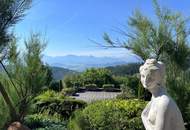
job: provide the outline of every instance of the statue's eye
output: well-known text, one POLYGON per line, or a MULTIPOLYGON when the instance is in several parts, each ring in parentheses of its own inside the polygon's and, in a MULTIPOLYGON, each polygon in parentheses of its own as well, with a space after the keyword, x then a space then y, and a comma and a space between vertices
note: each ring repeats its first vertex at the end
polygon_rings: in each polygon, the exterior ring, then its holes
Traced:
POLYGON ((142 75, 140 76, 143 78, 146 76, 142 75))

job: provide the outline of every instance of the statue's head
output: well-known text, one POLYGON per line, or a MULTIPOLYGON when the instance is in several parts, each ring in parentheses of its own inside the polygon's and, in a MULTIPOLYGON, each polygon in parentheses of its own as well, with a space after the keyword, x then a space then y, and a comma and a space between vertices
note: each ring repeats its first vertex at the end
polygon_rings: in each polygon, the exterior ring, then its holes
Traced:
POLYGON ((161 62, 154 59, 147 59, 145 63, 140 68, 141 82, 144 88, 148 89, 152 89, 152 88, 160 86, 164 86, 164 81, 165 69, 165 65, 161 62))

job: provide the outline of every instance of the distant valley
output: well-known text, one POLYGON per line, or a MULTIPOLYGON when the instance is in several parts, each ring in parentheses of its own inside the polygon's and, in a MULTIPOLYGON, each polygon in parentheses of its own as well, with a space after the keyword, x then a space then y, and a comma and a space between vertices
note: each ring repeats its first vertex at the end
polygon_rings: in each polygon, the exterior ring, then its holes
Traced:
MULTIPOLYGON (((109 70, 110 70, 112 74, 116 76, 120 76, 131 75, 139 72, 139 68, 141 64, 137 63, 130 63, 126 65, 120 65, 114 66, 104 67, 109 70)), ((51 67, 52 72, 54 80, 61 80, 65 77, 63 76, 75 74, 79 74, 80 72, 75 71, 59 67, 51 67)))
POLYGON ((88 68, 89 68, 96 67, 94 68, 104 67, 120 65, 125 65, 129 63, 135 63, 140 61, 132 56, 130 56, 122 58, 104 57, 85 56, 68 55, 66 56, 55 56, 57 57, 45 56, 43 58, 43 62, 44 62, 51 66, 56 67, 66 68, 67 69, 76 71, 81 72, 88 68))
POLYGON ((137 71, 138 71, 139 64, 135 64, 139 62, 137 59, 132 58, 124 59, 126 58, 120 59, 122 58, 103 57, 86 56, 82 56, 68 55, 69 56, 53 57, 45 56, 43 60, 46 63, 50 66, 52 71, 53 77, 55 80, 59 80, 63 79, 65 75, 77 74, 87 69, 88 68, 93 68, 91 67, 98 68, 106 68, 112 71, 114 75, 124 75, 136 72, 137 71))

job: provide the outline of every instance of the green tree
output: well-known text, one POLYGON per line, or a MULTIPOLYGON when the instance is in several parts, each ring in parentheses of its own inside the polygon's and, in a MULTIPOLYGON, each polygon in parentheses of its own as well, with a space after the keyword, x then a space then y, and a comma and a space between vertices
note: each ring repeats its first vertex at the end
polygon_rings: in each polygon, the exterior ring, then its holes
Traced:
POLYGON ((10 29, 10 27, 14 26, 17 22, 23 18, 26 9, 30 8, 30 7, 32 0, 1 0, 0 3, 0 46, 1 50, 4 49, 5 45, 6 47, 9 40, 10 40, 12 36, 9 32, 8 29, 10 29))
MULTIPOLYGON (((41 39, 39 35, 37 34, 31 34, 30 38, 26 41, 25 40, 26 51, 24 52, 18 50, 17 47, 17 41, 16 39, 12 40, 12 41, 9 47, 9 52, 7 62, 8 73, 10 77, 9 78, 2 74, 2 77, 0 81, 2 81, 2 79, 7 82, 2 82, 4 86, 8 88, 12 88, 9 92, 8 94, 9 98, 12 102, 12 104, 15 110, 17 116, 16 120, 14 117, 10 117, 8 123, 15 120, 20 121, 22 122, 25 115, 29 112, 30 106, 34 97, 47 85, 47 80, 49 77, 48 73, 48 69, 45 69, 43 64, 41 60, 42 56, 42 54, 41 54, 44 49, 46 44, 41 39), (14 90, 13 92, 13 87, 14 87, 15 92, 14 90)), ((9 115, 13 114, 11 110, 9 115)))
POLYGON ((122 76, 131 75, 135 74, 139 72, 139 68, 141 64, 139 63, 130 63, 126 65, 120 65, 114 66, 106 67, 106 69, 110 70, 113 75, 118 76, 122 76))
POLYGON ((112 72, 107 69, 101 68, 95 69, 97 68, 90 68, 92 69, 87 69, 82 75, 84 81, 84 85, 89 84, 95 84, 99 87, 102 87, 103 84, 110 84, 114 83, 114 81, 111 74, 111 73, 112 72))
POLYGON ((91 84, 101 88, 104 84, 116 84, 115 80, 113 78, 110 70, 103 68, 92 68, 88 69, 80 74, 66 75, 63 80, 65 88, 66 87, 74 87, 76 89, 80 87, 84 87, 86 85, 90 85, 91 87, 91 84))
POLYGON ((76 89, 83 86, 83 80, 84 80, 81 74, 70 74, 72 75, 68 75, 64 76, 63 82, 63 86, 66 88, 75 88, 76 89))
MULTIPOLYGON (((20 20, 24 15, 25 10, 29 8, 31 4, 32 1, 30 0, 1 0, 0 3, 0 54, 6 48, 7 44, 12 37, 8 30, 20 20)), ((0 85, 0 91, 8 107, 11 114, 10 115, 11 117, 16 119, 17 117, 16 111, 10 98, 8 94, 5 90, 1 82, 0 85)))
POLYGON ((47 64, 46 65, 42 65, 42 69, 44 69, 47 73, 47 75, 46 84, 44 85, 49 86, 53 80, 53 75, 51 67, 47 64))

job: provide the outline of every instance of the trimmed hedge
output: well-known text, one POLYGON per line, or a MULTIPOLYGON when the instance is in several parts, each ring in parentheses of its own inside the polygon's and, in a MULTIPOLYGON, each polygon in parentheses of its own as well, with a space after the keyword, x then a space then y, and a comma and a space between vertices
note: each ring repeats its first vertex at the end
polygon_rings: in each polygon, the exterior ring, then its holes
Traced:
POLYGON ((77 109, 83 108, 87 105, 86 102, 67 97, 64 96, 59 93, 56 93, 52 91, 48 91, 44 93, 35 98, 35 105, 36 107, 35 112, 38 113, 43 113, 44 111, 48 111, 48 114, 52 115, 56 113, 62 115, 63 118, 69 118, 72 113, 73 112, 77 109))
POLYGON ((110 92, 118 90, 119 89, 116 89, 114 84, 104 84, 103 87, 104 90, 109 92, 110 90, 110 92))
POLYGON ((71 130, 144 130, 144 128, 143 124, 141 120, 141 113, 144 108, 146 104, 146 102, 141 100, 133 99, 135 100, 109 100, 101 101, 91 104, 84 109, 79 111, 75 112, 69 122, 68 127, 71 130))
POLYGON ((86 90, 91 91, 97 90, 98 88, 96 84, 86 84, 85 86, 86 90))

